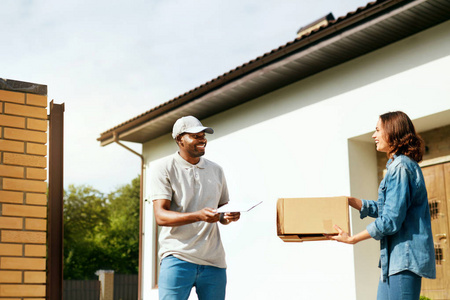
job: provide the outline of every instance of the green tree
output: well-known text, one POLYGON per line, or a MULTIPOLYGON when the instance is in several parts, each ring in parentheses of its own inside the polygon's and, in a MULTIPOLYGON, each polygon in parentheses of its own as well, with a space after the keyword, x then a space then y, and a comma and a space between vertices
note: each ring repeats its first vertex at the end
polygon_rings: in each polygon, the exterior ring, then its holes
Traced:
POLYGON ((130 183, 120 188, 116 191, 108 195, 109 222, 110 226, 107 234, 107 238, 108 247, 111 251, 110 256, 114 263, 113 268, 117 273, 126 274, 137 274, 138 270, 139 238, 140 180, 139 176, 130 183))
POLYGON ((122 274, 136 274, 138 270, 139 230, 139 212, 140 178, 136 177, 132 182, 117 189, 106 197, 99 191, 89 186, 78 186, 70 185, 64 196, 64 279, 96 279, 95 272, 100 269, 109 269, 122 274))
POLYGON ((89 186, 78 186, 70 185, 64 196, 64 279, 86 279, 95 278, 95 272, 99 266, 108 265, 106 259, 102 252, 102 244, 105 238, 105 227, 109 226, 107 206, 103 194, 89 186))

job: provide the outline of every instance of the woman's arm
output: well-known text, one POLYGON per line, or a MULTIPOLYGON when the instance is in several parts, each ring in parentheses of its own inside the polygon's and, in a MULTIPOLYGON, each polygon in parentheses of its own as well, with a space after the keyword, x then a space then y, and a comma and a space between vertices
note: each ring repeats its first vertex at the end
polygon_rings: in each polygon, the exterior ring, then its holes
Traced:
POLYGON ((334 224, 334 228, 338 231, 338 235, 336 236, 330 236, 332 235, 326 236, 330 239, 349 244, 355 244, 361 241, 371 238, 371 237, 367 230, 365 230, 353 236, 351 236, 346 232, 342 230, 339 226, 335 225, 334 224))
POLYGON ((375 221, 375 222, 368 225, 367 229, 374 238, 378 240, 387 235, 392 235, 399 231, 405 219, 412 200, 412 194, 414 182, 413 174, 406 166, 401 163, 393 167, 393 169, 386 175, 385 198, 384 207, 375 221))
POLYGON ((348 197, 348 201, 350 206, 359 211, 361 211, 362 205, 362 201, 360 199, 353 197, 348 197))

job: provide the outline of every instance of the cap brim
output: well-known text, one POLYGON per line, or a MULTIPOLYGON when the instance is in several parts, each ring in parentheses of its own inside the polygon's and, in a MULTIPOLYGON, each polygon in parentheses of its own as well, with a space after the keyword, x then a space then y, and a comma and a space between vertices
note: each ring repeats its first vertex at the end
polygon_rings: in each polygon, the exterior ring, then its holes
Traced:
POLYGON ((205 131, 206 133, 213 134, 214 132, 214 130, 212 128, 208 127, 199 126, 197 127, 193 127, 186 130, 183 132, 190 133, 197 133, 205 131))

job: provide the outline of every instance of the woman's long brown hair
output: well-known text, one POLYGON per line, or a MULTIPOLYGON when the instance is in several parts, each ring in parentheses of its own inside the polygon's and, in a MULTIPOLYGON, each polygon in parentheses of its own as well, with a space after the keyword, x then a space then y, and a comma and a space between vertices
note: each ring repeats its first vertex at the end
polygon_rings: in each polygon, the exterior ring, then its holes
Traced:
POLYGON ((404 154, 417 162, 421 162, 424 152, 424 141, 416 132, 413 124, 409 117, 404 113, 400 111, 393 112, 390 112, 380 115, 380 119, 385 132, 390 149, 387 155, 390 157, 394 154, 404 154))

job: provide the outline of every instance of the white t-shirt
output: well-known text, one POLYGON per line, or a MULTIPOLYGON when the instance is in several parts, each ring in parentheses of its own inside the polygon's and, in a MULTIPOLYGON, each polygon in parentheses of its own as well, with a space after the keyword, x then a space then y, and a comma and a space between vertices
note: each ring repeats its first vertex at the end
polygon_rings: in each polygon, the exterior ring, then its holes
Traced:
MULTIPOLYGON (((215 209, 229 201, 228 189, 223 171, 219 165, 204 158, 200 158, 199 164, 193 165, 183 159, 180 154, 176 153, 151 165, 149 169, 149 200, 167 199, 171 201, 170 210, 180 212, 194 212, 207 207, 215 209)), ((225 254, 217 223, 209 223, 201 221, 185 225, 172 227, 163 226, 159 237, 160 247, 159 255, 161 259, 167 256, 172 255, 182 260, 201 265, 210 265, 226 269, 225 254)))

